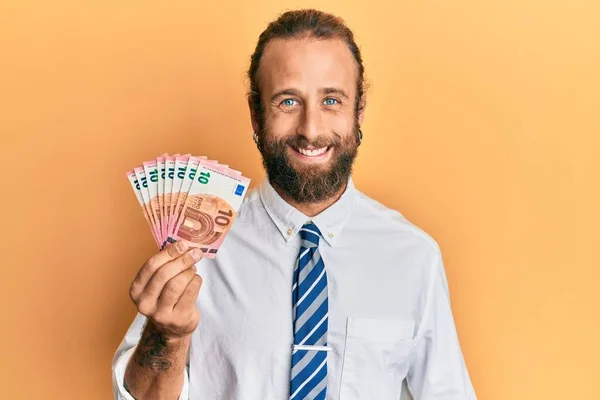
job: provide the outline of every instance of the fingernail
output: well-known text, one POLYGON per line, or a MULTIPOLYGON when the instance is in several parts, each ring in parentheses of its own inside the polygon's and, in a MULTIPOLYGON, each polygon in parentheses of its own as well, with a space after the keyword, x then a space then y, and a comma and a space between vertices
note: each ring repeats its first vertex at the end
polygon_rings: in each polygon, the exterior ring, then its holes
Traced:
POLYGON ((194 265, 193 264, 191 268, 195 271, 197 270, 196 266, 194 265))
POLYGON ((192 256, 195 260, 199 260, 202 256, 203 253, 202 252, 200 249, 197 248, 192 251, 192 256))
POLYGON ((179 241, 178 243, 177 241, 176 247, 178 251, 182 252, 186 250, 187 246, 185 243, 186 242, 179 241))

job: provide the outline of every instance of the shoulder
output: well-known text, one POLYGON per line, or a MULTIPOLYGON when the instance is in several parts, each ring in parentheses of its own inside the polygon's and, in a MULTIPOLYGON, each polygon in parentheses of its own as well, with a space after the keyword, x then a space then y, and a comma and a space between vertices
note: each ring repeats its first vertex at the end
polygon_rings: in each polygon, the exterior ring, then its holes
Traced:
POLYGON ((440 247, 435 239, 427 232, 404 216, 400 211, 391 208, 357 190, 351 225, 355 235, 350 236, 359 237, 377 252, 390 261, 389 266, 393 271, 402 271, 404 277, 410 277, 409 281, 419 293, 427 293, 426 298, 430 295, 437 278, 441 276, 446 286, 445 274, 440 247))
POLYGON ((439 246, 435 239, 421 228, 406 218, 400 211, 390 208, 360 191, 356 190, 354 219, 358 226, 368 227, 379 235, 385 235, 388 241, 395 244, 409 244, 435 257, 439 256, 440 250, 439 246))
POLYGON ((260 199, 259 187, 252 187, 254 188, 249 188, 247 193, 243 200, 238 213, 242 213, 257 206, 262 206, 262 203, 260 199))
POLYGON ((264 217, 266 212, 260 194, 259 187, 255 187, 248 190, 241 204, 236 217, 236 224, 238 228, 246 226, 261 225, 265 223, 265 219, 264 217))

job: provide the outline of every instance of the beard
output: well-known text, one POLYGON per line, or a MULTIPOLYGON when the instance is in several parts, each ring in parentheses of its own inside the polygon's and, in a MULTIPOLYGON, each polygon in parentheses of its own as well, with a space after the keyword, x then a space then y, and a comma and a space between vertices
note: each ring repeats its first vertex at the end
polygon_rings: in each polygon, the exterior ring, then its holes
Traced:
POLYGON ((258 145, 270 183, 280 189, 294 201, 303 204, 312 204, 321 202, 330 198, 338 193, 348 182, 357 153, 359 142, 359 125, 355 124, 352 135, 347 135, 343 139, 338 133, 331 137, 320 136, 311 141, 300 135, 294 134, 277 139, 270 134, 268 128, 262 127, 258 133, 259 140, 258 145), (288 152, 288 145, 295 149, 312 147, 317 148, 327 147, 332 153, 330 161, 323 165, 304 165, 294 166, 288 152))

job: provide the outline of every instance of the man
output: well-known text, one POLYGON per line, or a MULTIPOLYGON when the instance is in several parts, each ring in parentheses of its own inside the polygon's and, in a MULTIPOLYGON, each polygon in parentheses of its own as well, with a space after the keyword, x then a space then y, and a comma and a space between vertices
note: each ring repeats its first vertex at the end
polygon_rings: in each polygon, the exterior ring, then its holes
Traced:
POLYGON ((113 363, 114 396, 120 399, 279 400, 288 399, 404 400, 403 384, 416 400, 441 399, 451 400, 476 399, 463 358, 455 328, 441 254, 435 241, 400 215, 369 198, 353 187, 351 168, 361 142, 365 103, 362 60, 351 31, 337 17, 310 9, 284 13, 262 33, 251 60, 249 105, 255 141, 262 155, 268 179, 246 197, 235 222, 215 260, 203 259, 193 250, 174 244, 149 259, 141 268, 129 292, 139 312, 116 353, 113 363))

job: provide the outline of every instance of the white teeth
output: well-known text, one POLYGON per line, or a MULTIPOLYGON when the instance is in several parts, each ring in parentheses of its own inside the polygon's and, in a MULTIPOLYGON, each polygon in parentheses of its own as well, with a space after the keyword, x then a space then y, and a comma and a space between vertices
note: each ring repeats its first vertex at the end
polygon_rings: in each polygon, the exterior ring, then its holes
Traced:
POLYGON ((326 152, 328 148, 326 147, 322 147, 324 148, 316 149, 312 150, 299 148, 298 151, 302 154, 306 156, 317 156, 322 154, 326 152))

